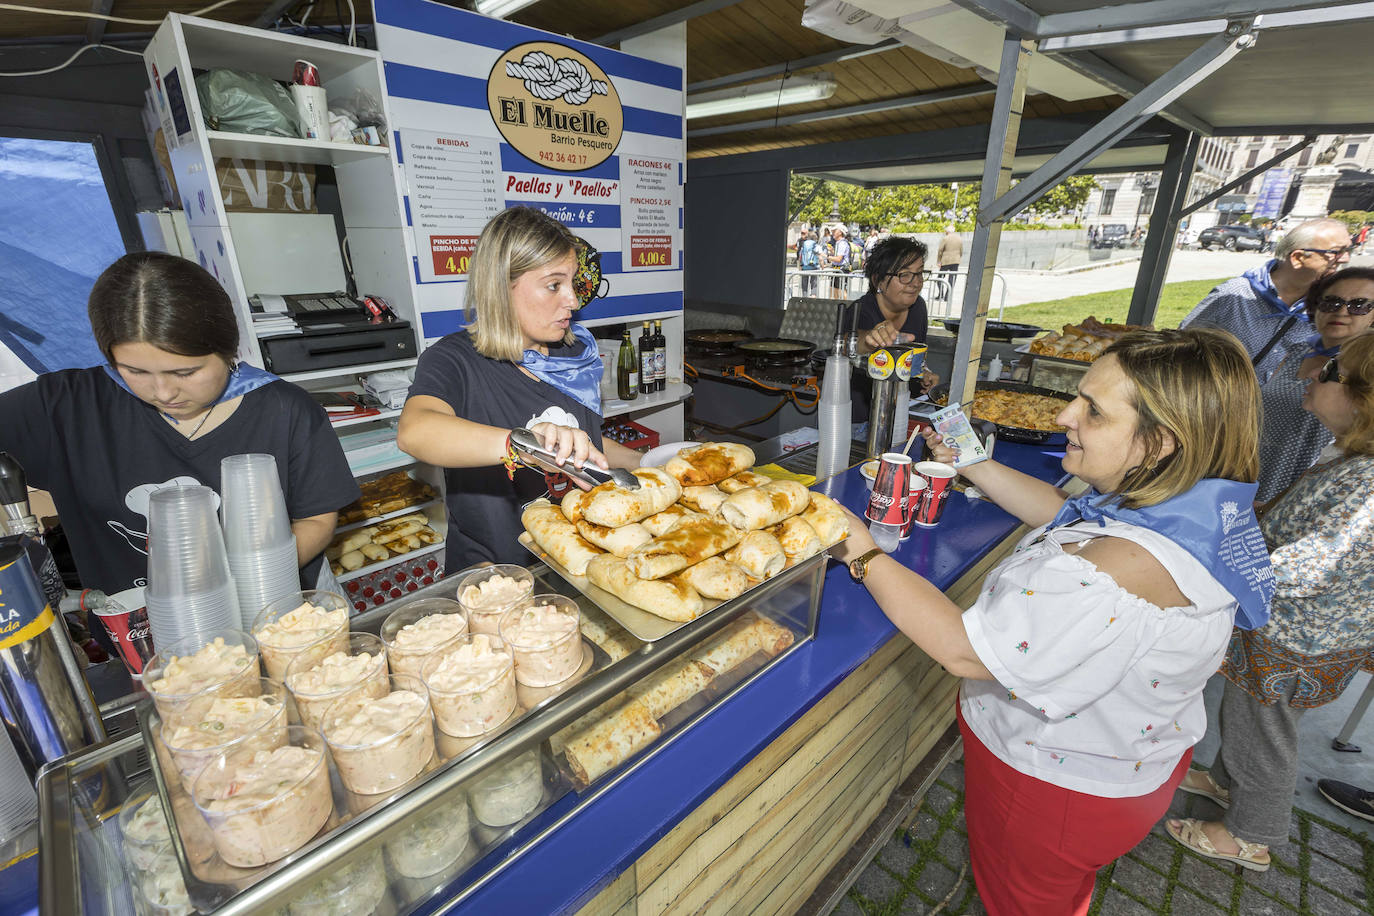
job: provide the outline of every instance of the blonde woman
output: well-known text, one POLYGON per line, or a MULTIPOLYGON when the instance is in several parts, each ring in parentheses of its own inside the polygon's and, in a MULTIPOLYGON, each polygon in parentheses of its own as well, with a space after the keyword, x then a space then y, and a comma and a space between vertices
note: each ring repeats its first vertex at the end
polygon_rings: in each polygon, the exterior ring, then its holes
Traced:
POLYGON ((1374 616, 1369 599, 1374 582, 1374 358, 1374 332, 1365 332, 1344 343, 1310 380, 1302 405, 1335 437, 1334 448, 1260 513, 1277 585, 1270 621, 1263 628, 1233 634, 1222 672, 1227 679, 1221 705, 1221 747, 1211 770, 1189 772, 1180 788, 1212 799, 1227 810, 1223 821, 1170 820, 1166 828, 1175 839, 1204 856, 1263 872, 1270 866, 1269 846, 1287 842, 1298 760, 1298 725, 1305 711, 1337 700, 1360 668, 1374 662, 1374 616))
POLYGON ((548 485, 541 473, 523 468, 509 474, 502 461, 509 454, 508 435, 513 428, 529 427, 547 448, 579 467, 588 462, 603 467, 637 467, 639 454, 601 436, 599 386, 603 366, 592 334, 571 320, 580 303, 574 290, 579 240, 561 224, 533 208, 515 207, 496 216, 484 227, 472 258, 465 303, 470 325, 437 341, 421 355, 398 429, 398 446, 419 460, 444 468, 448 520, 446 567, 456 570, 480 562, 523 563, 529 558, 518 545, 520 504, 545 494, 548 485))
MULTIPOLYGON (((1263 625, 1273 580, 1251 507, 1258 467, 1259 390, 1247 356, 1234 337, 1220 331, 1174 330, 1130 333, 1107 349, 1082 378, 1077 396, 1058 417, 1069 438, 1062 467, 1092 487, 1073 499, 1053 486, 992 461, 965 467, 960 473, 1008 512, 1034 528, 989 575, 973 607, 962 611, 931 584, 879 552, 856 517, 849 539, 834 549, 894 624, 950 672, 964 678, 957 711, 965 749, 966 818, 974 877, 989 915, 1057 916, 1087 913, 1097 870, 1135 846, 1164 813, 1206 728, 1202 690, 1224 655, 1234 620, 1247 627, 1263 625)), ((952 451, 934 439, 935 457, 949 461, 952 451)))

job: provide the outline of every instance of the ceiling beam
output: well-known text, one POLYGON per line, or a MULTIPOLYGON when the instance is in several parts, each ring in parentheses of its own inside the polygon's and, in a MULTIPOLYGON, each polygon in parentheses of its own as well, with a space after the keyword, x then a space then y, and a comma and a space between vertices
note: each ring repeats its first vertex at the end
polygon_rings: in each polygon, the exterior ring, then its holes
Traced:
MULTIPOLYGON (((1060 63, 1098 82, 1118 94, 1128 98, 1135 95, 1145 88, 1145 84, 1108 63, 1097 55, 1089 52, 1053 55, 1060 63)), ((1184 106, 1176 102, 1159 111, 1159 116, 1187 130, 1209 136, 1216 134, 1216 128, 1184 106)))
POLYGON ((781 74, 793 73, 816 66, 855 59, 877 53, 882 53, 895 48, 903 47, 902 43, 895 40, 889 40, 872 45, 851 44, 832 51, 711 79, 689 83, 686 88, 689 93, 735 85, 781 74))
MULTIPOLYGON (((105 19, 93 18, 89 21, 86 31, 86 44, 99 44, 103 37, 108 23, 105 19)), ((98 16, 109 15, 113 5, 113 0, 90 0, 90 12, 98 16)))
POLYGON ((793 125, 908 108, 984 95, 990 95, 996 93, 996 85, 980 83, 927 93, 826 110, 699 129, 686 131, 688 139, 793 125))
POLYGON ((1009 32, 1019 37, 1033 37, 1037 35, 1042 17, 1037 13, 1016 0, 953 0, 954 4, 1002 26, 1009 32))
MULTIPOLYGON (((1045 38, 1103 31, 1140 29, 1213 19, 1247 19, 1270 14, 1330 8, 1330 0, 1190 0, 1186 4, 1174 0, 1145 0, 1138 2, 1078 11, 1051 14, 1040 17, 1036 37, 1045 38)), ((991 0, 977 0, 985 4, 991 0)))
POLYGON ((607 46, 617 45, 626 40, 639 37, 669 26, 675 25, 740 3, 743 0, 699 0, 679 9, 592 39, 592 43, 607 46))

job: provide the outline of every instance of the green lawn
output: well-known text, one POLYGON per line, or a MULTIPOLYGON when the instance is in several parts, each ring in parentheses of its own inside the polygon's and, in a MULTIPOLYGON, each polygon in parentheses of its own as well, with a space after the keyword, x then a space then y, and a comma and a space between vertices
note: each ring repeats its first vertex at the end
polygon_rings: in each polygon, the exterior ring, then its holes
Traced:
MULTIPOLYGON (((1127 288, 1011 307, 1006 310, 1006 320, 1038 325, 1055 331, 1067 324, 1075 324, 1092 315, 1103 321, 1125 322, 1133 290, 1127 288)), ((1214 287, 1228 278, 1170 283, 1164 286, 1154 324, 1158 328, 1176 328, 1182 320, 1214 287)))

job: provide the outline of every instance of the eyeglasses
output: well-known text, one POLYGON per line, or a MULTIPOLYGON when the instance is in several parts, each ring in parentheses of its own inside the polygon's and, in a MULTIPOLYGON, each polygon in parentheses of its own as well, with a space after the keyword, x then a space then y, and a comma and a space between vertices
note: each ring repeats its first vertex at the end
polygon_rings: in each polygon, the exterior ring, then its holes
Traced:
POLYGON ((1326 383, 1337 382, 1343 384, 1345 383, 1347 376, 1339 371, 1338 361, 1336 357, 1332 357, 1326 362, 1318 373, 1315 378, 1318 383, 1326 383))
POLYGON ((923 272, 907 270, 887 275, 895 279, 904 286, 923 285, 927 275, 923 272))
POLYGON ((1327 249, 1304 248, 1296 249, 1299 251, 1324 255, 1330 260, 1337 260, 1343 256, 1347 256, 1353 253, 1357 246, 1352 245, 1344 247, 1327 249))
POLYGON ((1317 301, 1316 308, 1323 312, 1334 313, 1339 312, 1344 308, 1351 316, 1358 316, 1367 314, 1374 309, 1374 299, 1362 298, 1343 299, 1337 296, 1327 295, 1317 301))

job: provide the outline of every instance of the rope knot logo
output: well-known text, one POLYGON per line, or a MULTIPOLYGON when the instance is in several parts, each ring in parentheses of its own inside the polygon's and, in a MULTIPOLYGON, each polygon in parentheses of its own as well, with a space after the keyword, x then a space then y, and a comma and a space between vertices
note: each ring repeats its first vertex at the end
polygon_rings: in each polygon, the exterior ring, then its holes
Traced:
POLYGON ((528 159, 545 168, 570 172, 590 170, 614 154, 623 133, 624 114, 615 84, 594 61, 572 48, 551 42, 531 42, 510 49, 498 58, 488 78, 488 105, 494 123, 507 142, 528 159))

